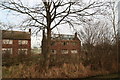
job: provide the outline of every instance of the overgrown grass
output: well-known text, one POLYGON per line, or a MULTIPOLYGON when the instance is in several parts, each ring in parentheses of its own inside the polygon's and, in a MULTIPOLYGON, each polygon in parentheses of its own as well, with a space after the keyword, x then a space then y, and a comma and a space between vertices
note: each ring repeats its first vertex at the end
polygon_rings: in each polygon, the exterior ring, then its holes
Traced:
POLYGON ((116 73, 112 74, 102 75, 100 75, 93 78, 120 78, 120 73, 116 73))
POLYGON ((3 78, 81 78, 94 75, 98 74, 109 73, 106 71, 99 71, 95 72, 90 70, 89 67, 85 67, 81 64, 64 64, 60 67, 53 67, 51 68, 47 71, 45 71, 43 67, 41 67, 38 65, 33 65, 29 66, 25 64, 19 64, 19 65, 7 67, 3 67, 3 78))
POLYGON ((43 65, 43 56, 41 55, 33 55, 29 56, 25 56, 21 58, 20 56, 16 57, 12 58, 14 57, 12 57, 8 59, 3 61, 6 61, 6 64, 9 64, 9 66, 4 65, 2 68, 3 72, 3 78, 81 78, 91 76, 102 74, 107 74, 110 72, 103 69, 95 70, 96 71, 92 70, 91 71, 91 67, 90 65, 86 66, 85 67, 83 63, 82 65, 82 62, 78 55, 57 55, 59 56, 52 55, 51 58, 50 63, 51 61, 50 67, 46 72, 43 65), (12 63, 9 63, 10 62, 12 63))

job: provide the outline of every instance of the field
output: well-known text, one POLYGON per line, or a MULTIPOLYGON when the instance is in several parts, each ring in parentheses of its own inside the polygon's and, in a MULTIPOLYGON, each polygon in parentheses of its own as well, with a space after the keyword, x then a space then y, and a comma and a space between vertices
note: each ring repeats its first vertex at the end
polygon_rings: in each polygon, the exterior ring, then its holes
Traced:
MULTIPOLYGON (((36 55, 29 56, 29 57, 24 56, 24 57, 19 56, 15 58, 9 58, 6 60, 3 59, 4 63, 3 61, 2 73, 3 71, 3 78, 86 78, 92 76, 94 76, 95 77, 97 75, 109 74, 109 71, 103 70, 91 70, 91 67, 89 66, 83 66, 85 65, 81 62, 83 61, 79 59, 77 55, 67 56, 62 56, 56 57, 58 56, 52 56, 51 62, 49 70, 45 71, 43 64, 43 59, 41 55, 36 54, 36 55)), ((116 75, 112 75, 110 76, 117 77, 117 75, 116 75)), ((106 77, 104 76, 103 76, 101 77, 106 77)), ((98 78, 100 77, 99 75, 98 78)), ((94 77, 92 77, 90 77, 92 78, 94 77)))
POLYGON ((120 73, 110 73, 110 74, 98 75, 86 77, 86 79, 91 79, 98 78, 102 79, 102 78, 115 79, 115 78, 119 79, 120 77, 120 73))

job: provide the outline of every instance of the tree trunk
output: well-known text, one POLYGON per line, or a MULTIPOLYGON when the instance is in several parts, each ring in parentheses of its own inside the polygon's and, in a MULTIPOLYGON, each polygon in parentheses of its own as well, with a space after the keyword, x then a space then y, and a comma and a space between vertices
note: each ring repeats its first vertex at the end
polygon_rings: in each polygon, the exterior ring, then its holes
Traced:
POLYGON ((51 17, 50 6, 49 2, 47 3, 48 2, 44 2, 44 3, 46 10, 46 15, 47 27, 47 31, 46 44, 46 51, 45 62, 45 66, 46 70, 48 70, 50 62, 50 58, 51 48, 50 50, 51 44, 51 27, 50 29, 51 23, 51 17))
POLYGON ((46 71, 49 67, 50 61, 50 50, 51 52, 50 48, 51 44, 50 46, 51 40, 51 30, 49 29, 47 29, 47 37, 46 44, 47 42, 46 48, 46 52, 45 65, 46 71))

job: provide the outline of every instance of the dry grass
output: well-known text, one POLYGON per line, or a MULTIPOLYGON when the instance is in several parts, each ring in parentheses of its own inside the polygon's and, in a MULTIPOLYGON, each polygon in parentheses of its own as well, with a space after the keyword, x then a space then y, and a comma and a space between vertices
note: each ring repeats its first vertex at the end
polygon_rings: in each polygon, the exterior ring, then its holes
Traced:
MULTIPOLYGON (((52 63, 49 69, 50 70, 45 71, 42 63, 42 56, 37 56, 39 55, 27 57, 29 59, 23 58, 23 60, 21 63, 21 58, 17 57, 15 60, 15 58, 8 60, 7 58, 6 64, 12 64, 8 66, 4 66, 2 67, 3 73, 3 78, 81 78, 85 77, 98 75, 103 74, 108 74, 109 72, 110 71, 106 71, 105 67, 104 69, 91 70, 91 66, 89 65, 85 66, 81 63, 79 63, 83 61, 80 60, 76 58, 78 57, 64 56, 59 56, 60 58, 60 60, 57 56, 56 59, 58 59, 51 62, 52 63), (18 64, 19 62, 19 65, 16 65, 16 63, 18 64), (19 60, 20 58, 20 62, 19 60)), ((117 69, 114 61, 111 65, 113 67, 111 67, 112 69, 110 70, 116 71, 118 68, 117 69)))
POLYGON ((3 67, 3 78, 80 78, 94 75, 99 74, 108 73, 108 72, 104 70, 100 71, 91 71, 89 66, 85 67, 81 64, 64 64, 60 67, 53 67, 48 70, 45 72, 44 68, 41 67, 37 65, 28 66, 24 64, 19 64, 21 65, 8 67, 3 67))

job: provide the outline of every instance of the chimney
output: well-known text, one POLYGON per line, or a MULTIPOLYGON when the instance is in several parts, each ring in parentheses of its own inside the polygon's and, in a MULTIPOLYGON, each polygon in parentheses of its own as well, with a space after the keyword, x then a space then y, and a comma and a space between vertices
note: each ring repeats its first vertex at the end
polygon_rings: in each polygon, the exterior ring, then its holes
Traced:
POLYGON ((75 34, 75 37, 77 37, 77 31, 75 34))
POLYGON ((30 35, 31 33, 31 29, 29 29, 30 35))
POLYGON ((75 34, 74 38, 77 39, 77 32, 75 32, 75 34))

